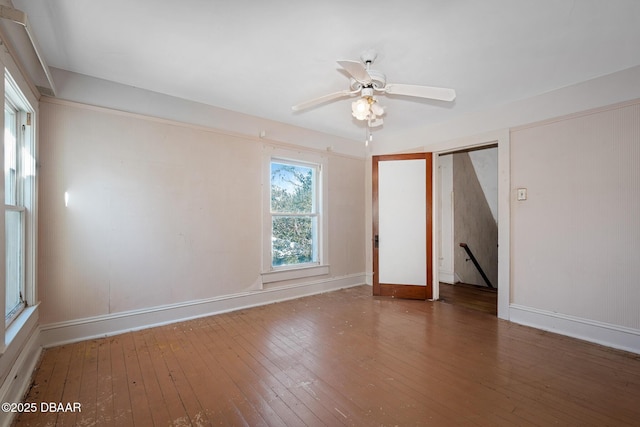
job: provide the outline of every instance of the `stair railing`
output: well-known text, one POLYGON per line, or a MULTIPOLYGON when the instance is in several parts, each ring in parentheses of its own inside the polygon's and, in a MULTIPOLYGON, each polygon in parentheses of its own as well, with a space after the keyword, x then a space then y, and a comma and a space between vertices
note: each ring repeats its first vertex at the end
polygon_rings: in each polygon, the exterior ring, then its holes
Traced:
POLYGON ((484 280, 489 288, 494 288, 489 279, 486 275, 475 257, 466 243, 461 243, 458 245, 464 249, 484 280))

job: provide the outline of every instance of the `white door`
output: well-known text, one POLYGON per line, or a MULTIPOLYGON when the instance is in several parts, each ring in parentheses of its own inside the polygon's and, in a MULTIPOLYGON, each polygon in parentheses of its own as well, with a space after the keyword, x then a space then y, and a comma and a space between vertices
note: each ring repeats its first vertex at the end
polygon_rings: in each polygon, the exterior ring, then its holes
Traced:
POLYGON ((431 269, 431 181, 432 159, 431 152, 405 155, 373 156, 374 244, 374 295, 421 299, 432 298, 431 269))

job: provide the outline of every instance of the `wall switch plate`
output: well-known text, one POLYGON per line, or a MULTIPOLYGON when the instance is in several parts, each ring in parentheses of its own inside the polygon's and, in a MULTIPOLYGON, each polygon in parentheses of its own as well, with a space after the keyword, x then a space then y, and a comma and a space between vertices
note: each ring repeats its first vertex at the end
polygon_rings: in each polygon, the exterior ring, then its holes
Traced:
POLYGON ((527 189, 525 188, 518 188, 517 191, 517 200, 520 201, 527 200, 527 189))

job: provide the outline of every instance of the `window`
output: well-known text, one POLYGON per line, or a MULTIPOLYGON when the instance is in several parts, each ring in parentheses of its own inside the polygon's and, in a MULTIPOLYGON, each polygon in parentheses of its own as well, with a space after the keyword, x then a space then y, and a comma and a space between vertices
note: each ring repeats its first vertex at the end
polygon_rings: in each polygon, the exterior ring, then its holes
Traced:
POLYGON ((22 311, 33 294, 33 274, 28 274, 33 264, 33 258, 27 253, 34 246, 28 243, 28 236, 32 236, 35 183, 34 134, 32 130, 33 111, 8 72, 5 72, 4 161, 5 217, 5 262, 6 266, 5 289, 5 327, 9 325, 22 311))
POLYGON ((270 203, 271 225, 271 267, 275 268, 319 263, 318 247, 319 243, 318 231, 319 223, 318 179, 320 171, 319 165, 300 163, 276 159, 271 161, 270 168, 270 203))
POLYGON ((327 157, 320 153, 293 150, 265 145, 263 149, 263 220, 262 237, 263 247, 261 280, 263 285, 329 274, 327 238, 328 224, 328 216, 326 212, 327 188, 327 157))

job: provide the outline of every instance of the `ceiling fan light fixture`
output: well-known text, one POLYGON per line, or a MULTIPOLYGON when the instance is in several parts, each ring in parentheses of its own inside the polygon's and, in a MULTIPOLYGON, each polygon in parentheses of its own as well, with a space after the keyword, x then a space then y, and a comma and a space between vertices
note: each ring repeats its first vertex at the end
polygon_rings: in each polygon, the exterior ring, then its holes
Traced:
POLYGON ((374 100, 374 101, 371 105, 371 111, 373 115, 377 116, 381 116, 385 113, 384 108, 376 101, 378 100, 374 100))
POLYGON ((352 103, 352 115, 358 120, 367 120, 369 116, 371 109, 371 101, 366 97, 362 97, 352 103))

